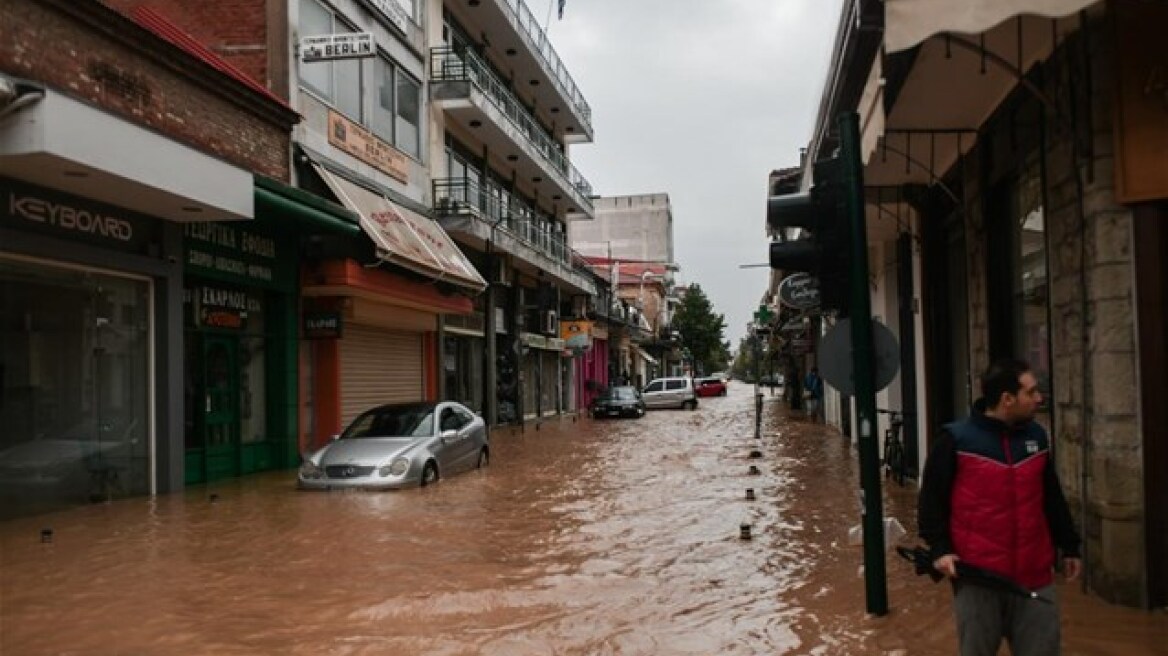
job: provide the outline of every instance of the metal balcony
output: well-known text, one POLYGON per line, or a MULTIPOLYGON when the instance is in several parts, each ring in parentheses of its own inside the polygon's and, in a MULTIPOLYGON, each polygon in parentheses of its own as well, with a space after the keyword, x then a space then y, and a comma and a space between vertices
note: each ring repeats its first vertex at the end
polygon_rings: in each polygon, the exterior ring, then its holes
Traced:
POLYGON ((541 93, 540 106, 555 111, 562 109, 558 115, 562 127, 572 140, 592 141, 591 109, 555 50, 541 24, 523 0, 472 0, 467 2, 448 2, 443 6, 474 34, 490 35, 491 56, 517 80, 541 89, 548 89, 554 96, 541 93))
POLYGON ((479 56, 467 51, 459 52, 449 46, 431 49, 431 100, 470 129, 478 132, 492 149, 498 152, 509 152, 518 149, 527 155, 527 163, 517 156, 517 169, 528 163, 528 171, 520 170, 521 177, 538 185, 546 178, 559 191, 559 195, 570 200, 569 213, 577 211, 590 217, 594 215, 591 185, 571 163, 558 143, 544 129, 513 92, 479 56))
POLYGON ((489 241, 493 250, 507 253, 515 258, 516 267, 535 275, 541 271, 561 280, 566 286, 593 296, 596 292, 594 281, 574 263, 573 252, 567 244, 565 233, 555 233, 547 227, 554 219, 541 214, 525 203, 514 199, 506 202, 473 180, 448 178, 433 180, 434 209, 443 228, 458 240, 470 243, 477 248, 484 248, 489 241))

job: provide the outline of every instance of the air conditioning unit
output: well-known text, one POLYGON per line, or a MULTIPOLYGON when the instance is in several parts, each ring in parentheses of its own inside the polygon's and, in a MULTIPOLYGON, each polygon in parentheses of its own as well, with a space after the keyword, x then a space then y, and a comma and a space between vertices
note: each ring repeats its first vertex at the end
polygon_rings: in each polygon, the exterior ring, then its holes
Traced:
POLYGON ((558 336, 559 330, 559 323, 557 313, 554 311, 548 311, 543 314, 543 331, 545 335, 551 335, 558 336))

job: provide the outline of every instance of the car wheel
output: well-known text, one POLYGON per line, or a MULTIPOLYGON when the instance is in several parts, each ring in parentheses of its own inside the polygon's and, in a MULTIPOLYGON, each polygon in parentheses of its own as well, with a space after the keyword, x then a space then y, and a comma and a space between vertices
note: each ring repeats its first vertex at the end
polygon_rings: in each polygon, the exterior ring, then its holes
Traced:
POLYGON ((475 468, 481 469, 489 465, 489 450, 485 447, 480 450, 477 463, 475 468))
POLYGON ((643 408, 638 407, 635 411, 635 417, 639 419, 645 415, 645 409, 643 408))
POLYGON ((722 389, 719 395, 724 397, 727 396, 727 391, 726 389, 722 389))
POLYGON ((430 461, 425 464, 421 475, 420 486, 423 487, 439 481, 439 474, 437 466, 433 461, 430 461))
POLYGON ((693 411, 697 409, 698 405, 698 403, 696 399, 688 401, 688 406, 689 410, 693 411))

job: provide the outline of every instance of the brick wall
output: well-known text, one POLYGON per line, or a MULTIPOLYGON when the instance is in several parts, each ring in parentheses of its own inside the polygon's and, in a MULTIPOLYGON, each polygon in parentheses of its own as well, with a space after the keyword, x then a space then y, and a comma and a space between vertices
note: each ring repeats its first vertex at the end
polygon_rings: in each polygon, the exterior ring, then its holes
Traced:
POLYGON ((270 88, 268 58, 266 0, 202 0, 196 3, 185 0, 102 0, 108 5, 128 15, 136 8, 142 6, 151 8, 181 28, 205 46, 264 86, 270 88))
MULTIPOLYGON (((48 5, 29 0, 0 1, 0 71, 39 82, 139 124, 246 169, 283 180, 289 180, 290 131, 230 100, 229 96, 178 73, 153 56, 48 5)), ((125 33, 133 40, 136 28, 127 24, 125 33)), ((190 61, 190 67, 203 66, 201 62, 190 61)), ((142 40, 156 39, 151 35, 143 35, 142 40)))

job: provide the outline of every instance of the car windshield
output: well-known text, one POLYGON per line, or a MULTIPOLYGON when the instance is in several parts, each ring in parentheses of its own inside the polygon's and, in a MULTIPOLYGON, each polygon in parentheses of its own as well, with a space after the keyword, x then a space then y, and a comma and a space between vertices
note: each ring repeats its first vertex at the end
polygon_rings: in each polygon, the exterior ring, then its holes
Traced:
POLYGON ((631 387, 618 387, 611 390, 608 397, 614 400, 634 400, 638 397, 635 388, 631 387))
POLYGON ((411 404, 409 405, 384 406, 368 411, 357 417, 343 433, 340 439, 352 439, 382 437, 418 437, 433 435, 433 426, 434 404, 411 404))

